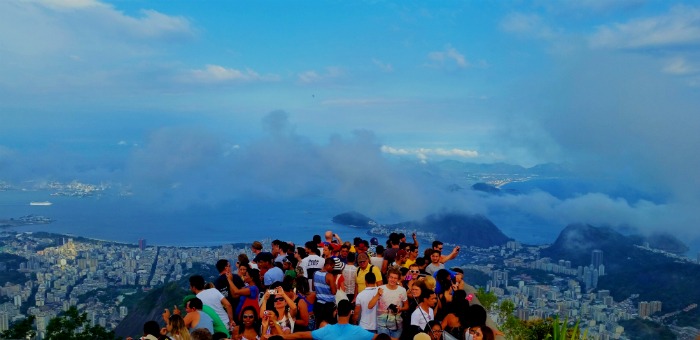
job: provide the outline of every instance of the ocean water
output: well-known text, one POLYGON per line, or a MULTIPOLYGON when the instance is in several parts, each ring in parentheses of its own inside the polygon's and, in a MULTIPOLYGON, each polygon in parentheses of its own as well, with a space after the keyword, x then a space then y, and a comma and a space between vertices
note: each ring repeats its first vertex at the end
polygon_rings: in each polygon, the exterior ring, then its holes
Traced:
POLYGON ((0 191, 0 219, 16 218, 26 215, 42 215, 54 219, 54 223, 24 226, 9 229, 16 231, 45 231, 127 243, 137 243, 140 238, 146 239, 149 245, 206 246, 240 242, 250 242, 257 239, 277 238, 300 243, 308 240, 315 234, 321 234, 330 228, 351 241, 354 236, 366 235, 366 230, 332 224, 331 218, 347 209, 331 201, 320 198, 296 199, 287 201, 251 200, 232 201, 215 207, 204 206, 181 209, 146 205, 130 197, 77 197, 51 196, 46 191, 0 191), (30 201, 51 201, 53 206, 30 206, 30 201))

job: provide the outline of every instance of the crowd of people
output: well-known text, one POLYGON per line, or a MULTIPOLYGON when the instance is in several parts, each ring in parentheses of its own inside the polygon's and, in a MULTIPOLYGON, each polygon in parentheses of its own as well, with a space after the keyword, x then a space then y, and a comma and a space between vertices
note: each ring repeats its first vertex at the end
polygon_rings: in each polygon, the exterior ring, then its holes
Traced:
POLYGON ((271 241, 270 251, 264 251, 262 242, 255 241, 251 246, 252 260, 244 253, 238 255, 234 265, 225 258, 216 263, 218 277, 208 284, 202 275, 190 276, 189 283, 192 294, 183 298, 184 314, 177 306, 172 312, 166 308, 163 314, 164 328, 155 321, 145 323, 143 339, 171 339, 175 340, 226 339, 244 340, 275 339, 422 339, 493 340, 498 331, 487 325, 487 314, 474 295, 468 292, 461 268, 449 269, 446 263, 458 256, 459 246, 446 253, 442 242, 435 241, 421 253, 416 235, 408 242, 404 234, 392 233, 384 245, 380 245, 376 237, 366 240, 359 238, 344 243, 338 235, 328 230, 324 236, 316 235, 302 246, 278 240, 271 241))

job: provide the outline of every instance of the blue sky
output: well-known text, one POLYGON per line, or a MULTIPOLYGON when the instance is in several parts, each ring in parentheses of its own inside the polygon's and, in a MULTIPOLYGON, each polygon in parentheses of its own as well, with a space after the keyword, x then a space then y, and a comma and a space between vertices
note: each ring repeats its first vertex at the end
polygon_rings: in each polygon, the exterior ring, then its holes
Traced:
MULTIPOLYGON (((206 173, 213 179, 228 175, 226 154, 245 152, 234 164, 255 160, 259 165, 311 167, 326 173, 333 162, 367 163, 368 168, 392 154, 428 163, 447 158, 480 163, 503 162, 528 166, 546 162, 566 162, 597 175, 601 171, 649 190, 667 190, 687 221, 699 220, 690 208, 698 202, 700 78, 700 5, 695 1, 593 0, 567 1, 159 1, 30 0, 0 2, 0 172, 9 180, 29 177, 151 179, 143 170, 170 165, 172 170, 162 175, 163 183, 180 182, 187 174, 206 173)), ((334 180, 347 183, 346 173, 334 172, 334 180)), ((402 177, 386 169, 386 178, 402 177)), ((266 180, 278 175, 271 171, 266 180)))

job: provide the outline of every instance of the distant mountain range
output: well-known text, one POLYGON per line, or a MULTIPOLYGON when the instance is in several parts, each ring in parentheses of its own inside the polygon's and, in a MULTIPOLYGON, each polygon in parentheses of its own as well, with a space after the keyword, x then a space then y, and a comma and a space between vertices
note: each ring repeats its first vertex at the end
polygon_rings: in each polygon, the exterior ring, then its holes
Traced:
MULTIPOLYGON (((573 224, 566 227, 551 246, 541 251, 541 255, 557 260, 562 259, 571 261, 573 265, 588 266, 591 261, 591 252, 595 249, 603 250, 603 260, 606 275, 599 278, 598 289, 608 289, 617 301, 622 300, 633 294, 639 294, 641 301, 659 300, 663 302, 663 311, 668 312, 681 309, 700 300, 700 266, 639 247, 644 242, 648 242, 649 238, 638 236, 626 236, 608 227, 599 227, 583 224, 573 224)), ((682 243, 670 235, 664 235, 664 239, 674 248, 678 248, 682 243)))
POLYGON ((366 227, 379 226, 388 229, 414 229, 435 234, 438 239, 452 243, 471 245, 485 248, 504 244, 512 239, 508 237, 491 221, 487 218, 481 215, 458 213, 447 213, 430 215, 422 220, 383 225, 360 213, 354 211, 337 215, 332 219, 334 223, 345 225, 366 227))

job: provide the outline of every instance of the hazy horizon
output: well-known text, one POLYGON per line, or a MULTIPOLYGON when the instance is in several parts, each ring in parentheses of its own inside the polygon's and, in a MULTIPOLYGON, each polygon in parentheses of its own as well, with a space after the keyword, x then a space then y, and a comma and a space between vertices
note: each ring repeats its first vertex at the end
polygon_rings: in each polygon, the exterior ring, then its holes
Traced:
POLYGON ((0 2, 0 181, 52 180, 119 183, 129 187, 137 200, 184 211, 195 205, 213 206, 244 197, 272 197, 286 200, 320 196, 348 209, 412 220, 443 209, 485 214, 504 210, 562 226, 576 222, 634 227, 644 232, 668 231, 691 243, 700 241, 698 206, 700 202, 700 152, 700 116, 700 7, 693 1, 656 2, 640 0, 610 1, 405 3, 399 2, 216 3, 209 6, 183 1, 32 0, 0 2), (561 197, 542 190, 523 195, 485 196, 478 193, 450 193, 443 190, 454 181, 441 177, 431 165, 446 159, 477 163, 507 163, 528 167, 544 163, 567 164, 586 183, 604 183, 561 197), (632 198, 617 193, 629 187, 640 194, 632 198))

